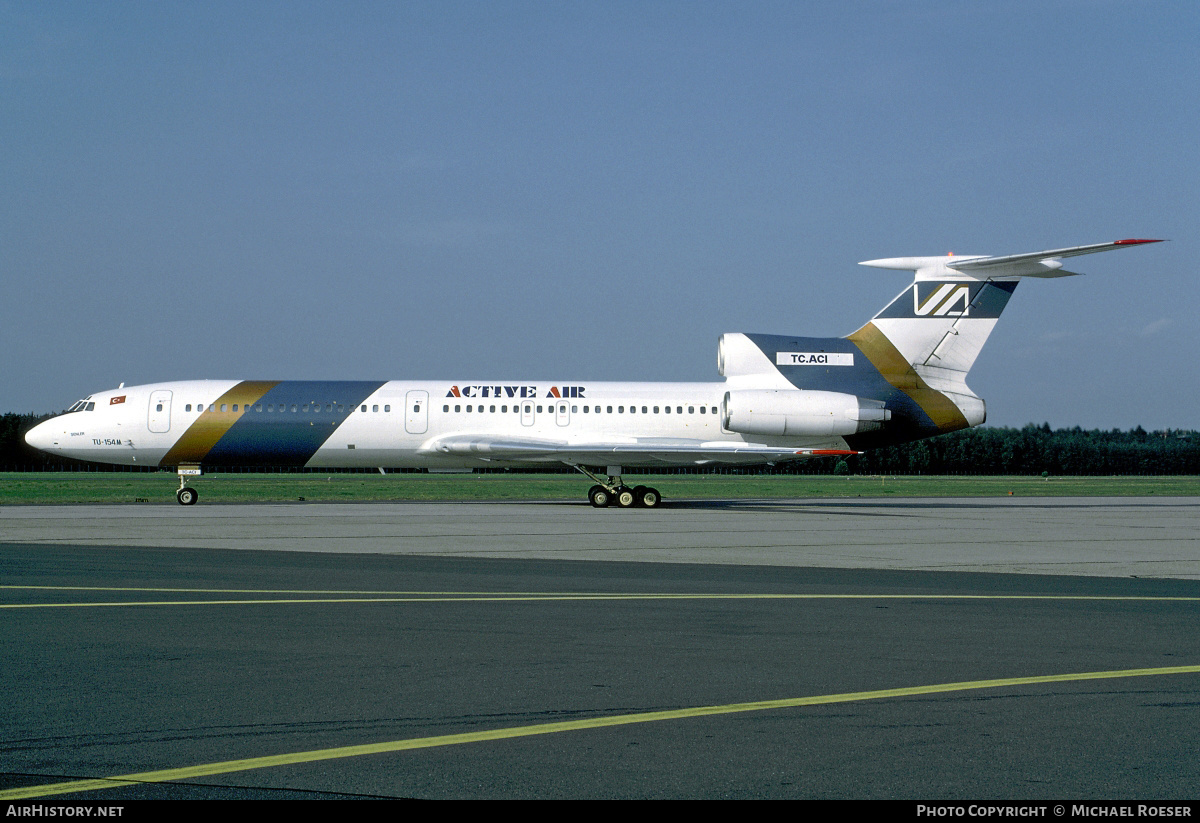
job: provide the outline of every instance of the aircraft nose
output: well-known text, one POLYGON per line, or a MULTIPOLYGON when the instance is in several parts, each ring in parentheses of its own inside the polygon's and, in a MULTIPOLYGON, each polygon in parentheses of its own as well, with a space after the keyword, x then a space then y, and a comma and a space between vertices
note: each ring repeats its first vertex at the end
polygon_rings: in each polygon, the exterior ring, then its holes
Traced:
POLYGON ((44 451, 51 451, 59 445, 59 437, 53 419, 36 425, 25 434, 25 442, 32 447, 44 451))

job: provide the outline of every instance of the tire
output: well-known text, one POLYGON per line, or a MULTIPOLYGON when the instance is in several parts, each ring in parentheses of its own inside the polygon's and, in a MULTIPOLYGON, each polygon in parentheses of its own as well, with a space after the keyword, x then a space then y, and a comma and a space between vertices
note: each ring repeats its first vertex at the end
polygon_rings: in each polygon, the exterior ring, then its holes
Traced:
POLYGON ((649 487, 643 487, 639 493, 638 498, 638 505, 647 508, 655 508, 661 503, 661 496, 657 489, 649 487))
POLYGON ((612 501, 612 496, 603 486, 595 485, 589 491, 588 497, 589 501, 593 507, 598 508, 608 507, 612 501))
POLYGON ((637 501, 637 496, 634 490, 627 487, 620 487, 616 493, 616 502, 619 507, 624 508, 629 508, 634 506, 637 501))
POLYGON ((198 495, 195 489, 185 487, 178 490, 177 495, 178 502, 182 505, 194 505, 198 499, 198 495))

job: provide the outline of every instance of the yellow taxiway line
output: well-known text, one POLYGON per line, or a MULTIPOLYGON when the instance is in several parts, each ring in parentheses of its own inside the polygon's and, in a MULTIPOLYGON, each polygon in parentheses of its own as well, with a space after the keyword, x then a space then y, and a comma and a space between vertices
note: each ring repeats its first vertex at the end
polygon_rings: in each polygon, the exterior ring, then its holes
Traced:
POLYGON ((0 800, 14 800, 106 789, 148 783, 166 783, 258 769, 436 747, 466 744, 650 722, 881 699, 1042 684, 1151 676, 1200 673, 1200 665, 1191 665, 993 679, 721 705, 696 707, 519 726, 486 731, 425 737, 218 762, 180 768, 24 787, 0 791, 0 800))
POLYGON ((1200 597, 1036 594, 975 595, 957 594, 871 594, 803 593, 705 593, 539 592, 421 591, 358 591, 160 588, 138 587, 85 587, 0 585, 0 591, 115 592, 177 594, 294 595, 290 597, 258 597, 230 599, 87 601, 0 604, 0 609, 71 608, 139 606, 258 605, 361 603, 575 601, 630 600, 890 600, 1029 601, 1034 600, 1092 602, 1099 601, 1200 602, 1200 597))

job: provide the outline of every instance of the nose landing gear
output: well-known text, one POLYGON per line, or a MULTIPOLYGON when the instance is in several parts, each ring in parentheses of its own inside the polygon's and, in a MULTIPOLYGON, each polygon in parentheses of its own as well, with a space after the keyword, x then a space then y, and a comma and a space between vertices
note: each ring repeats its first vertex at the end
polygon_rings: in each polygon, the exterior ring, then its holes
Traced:
POLYGON ((198 499, 198 492, 193 488, 186 486, 188 477, 199 476, 202 474, 200 466, 180 466, 176 468, 180 479, 180 486, 176 494, 178 502, 182 505, 194 505, 198 499))

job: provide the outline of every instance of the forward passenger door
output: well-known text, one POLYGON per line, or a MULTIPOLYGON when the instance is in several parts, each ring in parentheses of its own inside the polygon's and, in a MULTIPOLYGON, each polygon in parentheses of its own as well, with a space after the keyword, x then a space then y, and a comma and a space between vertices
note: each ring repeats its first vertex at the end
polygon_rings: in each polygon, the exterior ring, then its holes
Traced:
POLYGON ((155 433, 164 433, 169 431, 172 393, 170 390, 156 390, 150 394, 147 423, 149 431, 155 433))

